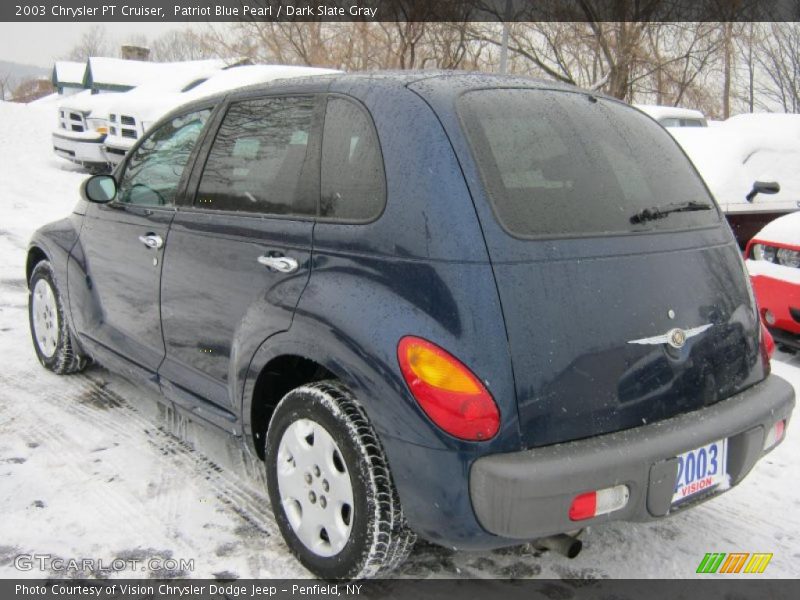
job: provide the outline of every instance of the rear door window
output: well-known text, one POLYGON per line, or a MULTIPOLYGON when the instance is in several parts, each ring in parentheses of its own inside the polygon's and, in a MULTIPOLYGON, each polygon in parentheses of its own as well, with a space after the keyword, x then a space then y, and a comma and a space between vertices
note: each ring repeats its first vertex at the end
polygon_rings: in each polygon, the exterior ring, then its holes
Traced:
POLYGON ((719 222, 719 214, 700 178, 672 138, 655 122, 633 109, 612 101, 590 97, 584 94, 532 89, 495 89, 470 92, 459 98, 458 112, 496 216, 507 231, 519 237, 574 236, 656 230, 673 230, 712 225, 719 222), (686 201, 711 206, 711 210, 673 212, 661 218, 635 223, 631 218, 645 209, 675 206, 686 201))
POLYGON ((248 213, 291 216, 316 216, 318 198, 318 163, 311 158, 312 137, 316 135, 314 128, 314 110, 317 99, 312 96, 297 97, 272 97, 231 103, 213 142, 198 188, 195 204, 199 208, 248 213))

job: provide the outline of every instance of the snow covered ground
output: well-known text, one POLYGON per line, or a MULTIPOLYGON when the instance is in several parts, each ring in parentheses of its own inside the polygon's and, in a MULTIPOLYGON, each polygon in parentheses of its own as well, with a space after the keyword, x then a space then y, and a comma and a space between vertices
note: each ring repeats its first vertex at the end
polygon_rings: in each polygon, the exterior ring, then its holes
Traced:
MULTIPOLYGON (((0 103, 0 343, 0 577, 60 575, 56 572, 18 571, 13 562, 21 554, 45 554, 60 558, 126 559, 194 559, 194 569, 122 573, 131 576, 168 575, 250 577, 303 577, 309 574, 293 560, 281 538, 268 506, 260 464, 254 464, 235 442, 215 430, 179 418, 158 403, 154 397, 101 368, 93 367, 80 376, 58 377, 39 367, 29 340, 24 273, 25 246, 33 229, 68 213, 77 198, 78 185, 86 175, 51 153, 49 133, 54 123, 55 106, 48 101, 27 106, 0 103)), ((492 552, 456 552, 421 543, 398 575, 406 577, 691 578, 705 552, 774 552, 764 577, 797 577, 800 541, 800 421, 789 427, 787 441, 756 467, 748 479, 731 492, 697 508, 656 523, 611 525, 584 532, 584 551, 574 561, 527 546, 492 552)), ((791 380, 800 394, 800 357, 777 356, 773 371, 791 380)))

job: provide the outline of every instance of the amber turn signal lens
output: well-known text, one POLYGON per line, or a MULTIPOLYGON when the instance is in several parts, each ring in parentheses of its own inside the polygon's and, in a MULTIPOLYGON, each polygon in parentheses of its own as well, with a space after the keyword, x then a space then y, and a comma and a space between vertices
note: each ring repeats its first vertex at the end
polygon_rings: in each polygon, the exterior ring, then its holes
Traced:
POLYGON ((457 359, 443 349, 424 339, 410 336, 401 339, 398 345, 398 359, 403 376, 410 390, 422 409, 438 427, 456 438, 473 441, 483 441, 494 437, 499 429, 500 421, 499 410, 490 393, 475 375, 457 359))

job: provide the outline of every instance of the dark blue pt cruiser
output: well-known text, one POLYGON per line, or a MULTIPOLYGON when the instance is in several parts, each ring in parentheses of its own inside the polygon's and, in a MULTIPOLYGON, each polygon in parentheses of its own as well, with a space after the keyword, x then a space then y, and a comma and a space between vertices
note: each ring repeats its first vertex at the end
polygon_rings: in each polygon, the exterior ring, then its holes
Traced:
POLYGON ((89 178, 72 216, 39 229, 31 241, 27 262, 32 338, 41 364, 58 373, 75 373, 93 360, 158 392, 176 410, 240 436, 265 464, 270 502, 288 547, 312 573, 328 578, 358 578, 386 574, 407 556, 417 536, 441 545, 474 549, 507 546, 533 540, 569 555, 580 549, 575 532, 591 524, 657 519, 707 500, 741 481, 760 458, 781 442, 795 400, 792 386, 769 371, 770 338, 761 325, 739 249, 718 207, 688 158, 657 123, 632 107, 593 92, 525 78, 434 71, 321 76, 247 88, 183 106, 156 124, 113 174, 89 178))

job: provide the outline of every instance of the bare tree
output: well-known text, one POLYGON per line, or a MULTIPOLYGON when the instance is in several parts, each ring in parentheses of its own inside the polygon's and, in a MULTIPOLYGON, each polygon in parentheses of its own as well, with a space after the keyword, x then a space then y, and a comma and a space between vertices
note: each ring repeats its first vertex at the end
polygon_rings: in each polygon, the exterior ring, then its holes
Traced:
MULTIPOLYGON (((636 3, 605 3, 598 0, 580 0, 573 5, 552 3, 550 11, 562 10, 557 21, 527 22, 510 23, 508 48, 511 55, 511 70, 525 72, 588 88, 601 89, 618 98, 629 98, 632 93, 632 80, 644 58, 643 47, 648 29, 662 24, 647 22, 648 16, 653 15, 660 5, 654 0, 642 0, 636 3), (635 13, 630 12, 633 6, 635 13)), ((477 25, 473 39, 500 47, 500 29, 492 25, 477 25)), ((536 16, 547 10, 549 5, 545 2, 528 5, 530 14, 536 16)), ((524 8, 522 13, 511 15, 514 20, 525 17, 524 8)), ((495 17, 502 21, 507 15, 496 13, 495 17)))
POLYGON ((10 94, 15 85, 12 79, 12 74, 7 72, 0 74, 0 101, 5 101, 10 94))
POLYGON ((11 100, 20 103, 29 103, 53 92, 52 84, 49 80, 40 78, 29 78, 21 81, 14 89, 11 96, 11 100))
POLYGON ((107 56, 111 54, 111 47, 108 41, 105 28, 99 25, 94 25, 81 36, 80 40, 70 51, 67 56, 68 59, 80 62, 86 61, 90 56, 107 56))
POLYGON ((218 44, 212 32, 208 31, 200 31, 193 29, 175 29, 165 33, 152 41, 151 45, 151 60, 162 62, 197 60, 218 57, 229 57, 224 47, 218 44))
POLYGON ((765 75, 764 80, 759 86, 759 92, 767 102, 779 105, 785 112, 796 113, 800 112, 800 23, 794 22, 772 23, 769 30, 769 35, 759 49, 756 55, 756 61, 763 70, 765 75))
MULTIPOLYGON (((743 24, 734 40, 736 51, 736 62, 742 66, 742 70, 746 73, 746 78, 743 84, 738 86, 734 95, 746 108, 748 112, 753 113, 756 105, 756 76, 759 69, 758 59, 763 51, 767 36, 767 30, 762 23, 747 22, 743 24)), ((734 82, 739 84, 738 79, 734 82)))
MULTIPOLYGON (((731 17, 725 22, 715 22, 698 12, 698 22, 668 22, 669 10, 685 9, 689 0, 640 0, 636 2, 581 0, 568 4, 551 0, 513 4, 533 17, 541 6, 566 11, 549 20, 524 20, 525 14, 488 14, 489 21, 475 22, 464 14, 459 22, 443 22, 428 18, 437 1, 410 0, 396 5, 404 13, 391 22, 241 22, 209 25, 206 30, 173 31, 152 43, 155 60, 184 60, 214 56, 251 58, 254 62, 321 66, 351 70, 433 68, 496 71, 505 18, 508 22, 509 71, 543 77, 605 92, 623 100, 699 108, 709 115, 724 117, 744 108, 769 107, 797 111, 798 63, 800 59, 800 34, 797 23, 741 23, 742 8, 754 5, 755 0, 715 0, 731 17)), ((493 9, 503 3, 491 3, 486 10, 493 9)))
POLYGON ((649 23, 639 53, 639 60, 631 81, 632 86, 631 101, 643 98, 654 98, 656 103, 662 105, 680 105, 687 102, 696 106, 708 104, 711 97, 704 94, 708 84, 706 76, 716 61, 721 47, 716 24, 699 22, 689 23, 649 23))

